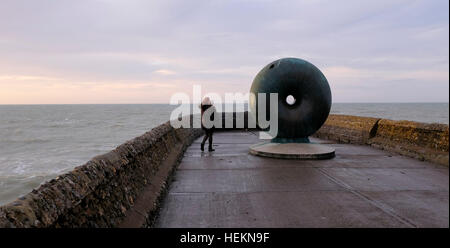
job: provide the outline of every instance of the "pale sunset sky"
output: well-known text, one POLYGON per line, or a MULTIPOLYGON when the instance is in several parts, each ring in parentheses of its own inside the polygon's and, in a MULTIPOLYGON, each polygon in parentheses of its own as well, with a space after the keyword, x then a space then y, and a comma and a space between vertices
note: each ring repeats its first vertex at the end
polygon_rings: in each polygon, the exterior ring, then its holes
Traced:
POLYGON ((118 0, 0 0, 0 104, 80 104, 103 103, 168 103, 172 94, 179 92, 192 93, 192 86, 197 83, 203 87, 203 93, 248 92, 254 77, 262 67, 274 60, 285 57, 298 57, 315 64, 326 76, 331 87, 334 102, 449 102, 449 1, 445 0, 362 0, 337 1, 313 0, 294 1, 286 0, 162 0, 158 1, 118 0))

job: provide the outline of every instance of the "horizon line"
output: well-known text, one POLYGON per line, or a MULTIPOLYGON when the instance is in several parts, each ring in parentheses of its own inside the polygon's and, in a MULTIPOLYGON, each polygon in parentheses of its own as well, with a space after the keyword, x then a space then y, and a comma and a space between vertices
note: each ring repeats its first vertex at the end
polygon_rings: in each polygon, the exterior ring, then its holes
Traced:
MULTIPOLYGON (((169 103, 10 103, 12 104, 6 103, 0 103, 0 106, 24 105, 172 105, 169 103)), ((387 103, 394 104, 415 103, 449 103, 449 101, 445 102, 446 101, 430 101, 410 102, 407 101, 403 102, 335 102, 331 104, 337 103, 342 104, 342 103, 347 104, 360 103, 358 104, 373 103, 387 103)), ((229 102, 225 102, 221 104, 239 104, 241 103, 229 102)), ((188 103, 191 104, 198 104, 201 102, 195 102, 193 103, 188 103)), ((173 104, 173 106, 176 106, 181 104, 173 104)))

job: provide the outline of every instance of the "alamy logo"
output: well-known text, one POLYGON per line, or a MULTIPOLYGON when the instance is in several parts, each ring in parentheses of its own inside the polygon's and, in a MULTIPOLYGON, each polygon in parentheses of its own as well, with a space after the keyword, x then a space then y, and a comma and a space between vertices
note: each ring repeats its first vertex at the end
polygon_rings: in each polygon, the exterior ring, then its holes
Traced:
POLYGON ((217 93, 208 93, 202 96, 201 85, 193 85, 193 99, 186 93, 182 92, 178 92, 172 95, 170 101, 170 105, 180 105, 171 112, 170 119, 170 124, 175 128, 200 128, 202 124, 207 128, 215 127, 218 128, 244 128, 247 120, 247 128, 256 128, 257 124, 261 129, 268 129, 268 133, 271 137, 275 137, 278 132, 278 93, 259 93, 256 95, 252 93, 248 93, 244 94, 239 92, 235 93, 225 93, 223 100, 221 95, 217 93), (202 119, 201 114, 200 101, 208 96, 215 108, 210 108, 204 111, 202 119), (221 115, 225 112, 229 113, 236 112, 235 126, 233 124, 233 115, 229 114, 221 115), (244 111, 250 113, 246 121, 244 118, 244 111))

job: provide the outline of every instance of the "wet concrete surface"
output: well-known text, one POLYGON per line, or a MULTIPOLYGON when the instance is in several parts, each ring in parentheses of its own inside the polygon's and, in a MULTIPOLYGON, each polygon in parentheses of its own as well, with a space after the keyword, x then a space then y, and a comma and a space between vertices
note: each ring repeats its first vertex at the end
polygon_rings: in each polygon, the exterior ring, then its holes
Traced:
POLYGON ((172 182, 169 192, 163 201, 155 227, 449 227, 449 171, 446 167, 401 156, 367 146, 344 144, 334 144, 329 141, 314 139, 310 141, 333 147, 336 151, 336 157, 328 160, 287 160, 253 156, 248 153, 250 145, 260 142, 257 133, 247 132, 221 132, 214 134, 215 152, 201 152, 199 148, 201 139, 197 139, 186 151, 172 182))

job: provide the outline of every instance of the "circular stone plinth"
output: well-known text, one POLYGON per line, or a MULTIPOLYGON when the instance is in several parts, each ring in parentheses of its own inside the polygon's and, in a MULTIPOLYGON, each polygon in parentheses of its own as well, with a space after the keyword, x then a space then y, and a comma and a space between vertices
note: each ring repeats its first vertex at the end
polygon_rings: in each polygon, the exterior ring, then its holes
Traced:
POLYGON ((327 159, 335 157, 335 149, 324 145, 311 143, 281 143, 263 142, 250 146, 250 154, 260 156, 276 158, 291 159, 327 159))

